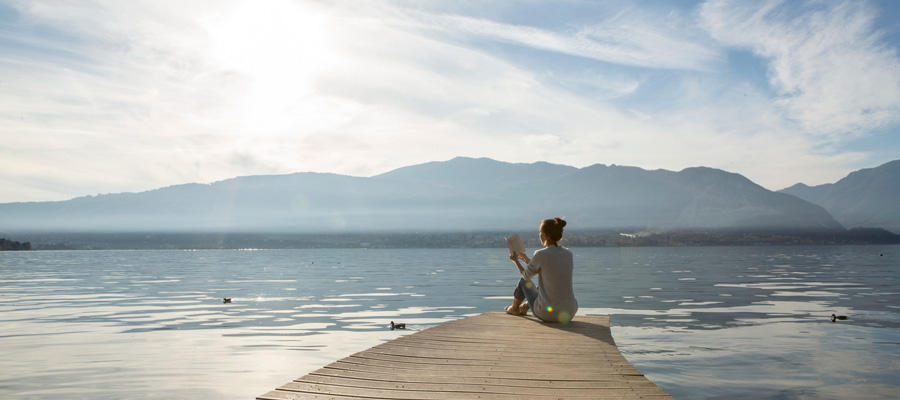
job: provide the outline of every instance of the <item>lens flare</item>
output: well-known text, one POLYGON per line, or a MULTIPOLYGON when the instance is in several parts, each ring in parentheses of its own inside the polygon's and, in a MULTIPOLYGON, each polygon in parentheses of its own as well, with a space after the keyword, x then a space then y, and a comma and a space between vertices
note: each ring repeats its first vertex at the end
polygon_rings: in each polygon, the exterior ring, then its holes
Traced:
POLYGON ((553 312, 553 310, 551 306, 549 306, 546 308, 548 312, 553 312))

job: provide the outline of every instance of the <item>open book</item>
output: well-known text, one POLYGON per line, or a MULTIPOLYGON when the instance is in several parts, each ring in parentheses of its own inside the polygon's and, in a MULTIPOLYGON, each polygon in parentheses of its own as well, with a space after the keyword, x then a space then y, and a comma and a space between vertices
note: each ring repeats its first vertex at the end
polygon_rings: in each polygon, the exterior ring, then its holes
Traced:
POLYGON ((517 233, 513 235, 505 238, 511 254, 525 253, 525 248, 517 233))

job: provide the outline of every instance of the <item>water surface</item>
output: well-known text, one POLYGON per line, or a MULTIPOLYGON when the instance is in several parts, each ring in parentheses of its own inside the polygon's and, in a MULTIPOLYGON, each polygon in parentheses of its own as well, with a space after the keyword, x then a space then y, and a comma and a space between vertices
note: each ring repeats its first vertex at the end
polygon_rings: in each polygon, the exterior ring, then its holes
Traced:
MULTIPOLYGON (((502 249, 352 250, 68 251, 0 253, 0 371, 0 396, 25 399, 49 397, 106 399, 119 398, 166 399, 205 397, 249 399, 335 360, 387 340, 457 318, 502 309, 518 276, 502 249), (391 320, 408 323, 406 332, 386 329, 391 320)), ((897 286, 900 246, 846 246, 771 247, 617 248, 576 248, 576 293, 583 313, 612 315, 613 334, 623 354, 652 380, 678 398, 894 398, 900 387, 900 309, 900 291, 897 286), (850 316, 847 321, 830 322, 831 313, 850 316)))

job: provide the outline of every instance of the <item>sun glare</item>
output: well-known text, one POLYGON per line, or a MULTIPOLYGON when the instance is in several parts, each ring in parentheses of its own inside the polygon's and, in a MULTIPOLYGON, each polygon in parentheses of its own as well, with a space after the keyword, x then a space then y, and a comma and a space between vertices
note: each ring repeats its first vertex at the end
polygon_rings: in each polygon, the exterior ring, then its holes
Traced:
POLYGON ((211 43, 211 58, 223 69, 235 71, 247 80, 243 97, 235 102, 237 117, 245 123, 245 128, 255 133, 277 133, 291 126, 293 115, 292 109, 313 91, 315 79, 322 73, 329 70, 337 60, 330 23, 329 15, 317 6, 283 0, 266 2, 265 8, 252 1, 241 2, 226 13, 207 19, 204 25, 208 31, 211 43))

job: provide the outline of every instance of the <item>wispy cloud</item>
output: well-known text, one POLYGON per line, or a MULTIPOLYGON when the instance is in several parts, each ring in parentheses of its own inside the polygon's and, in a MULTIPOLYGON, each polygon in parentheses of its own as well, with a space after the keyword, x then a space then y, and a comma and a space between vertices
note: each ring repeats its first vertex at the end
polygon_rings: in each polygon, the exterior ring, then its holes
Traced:
POLYGON ((835 140, 844 140, 900 120, 900 58, 895 47, 888 47, 873 24, 878 11, 861 1, 826 2, 799 4, 794 2, 770 1, 762 4, 737 1, 713 0, 703 5, 701 15, 712 36, 730 46, 748 48, 769 62, 769 77, 772 88, 778 93, 777 105, 791 118, 797 120, 809 134, 827 136, 835 140))
POLYGON ((563 30, 552 31, 535 27, 504 23, 469 16, 408 12, 414 21, 420 22, 419 29, 439 30, 446 34, 474 41, 491 40, 617 64, 642 67, 699 70, 708 70, 722 60, 722 54, 711 41, 707 40, 688 25, 689 19, 675 13, 659 15, 630 8, 595 23, 572 25, 563 30))

